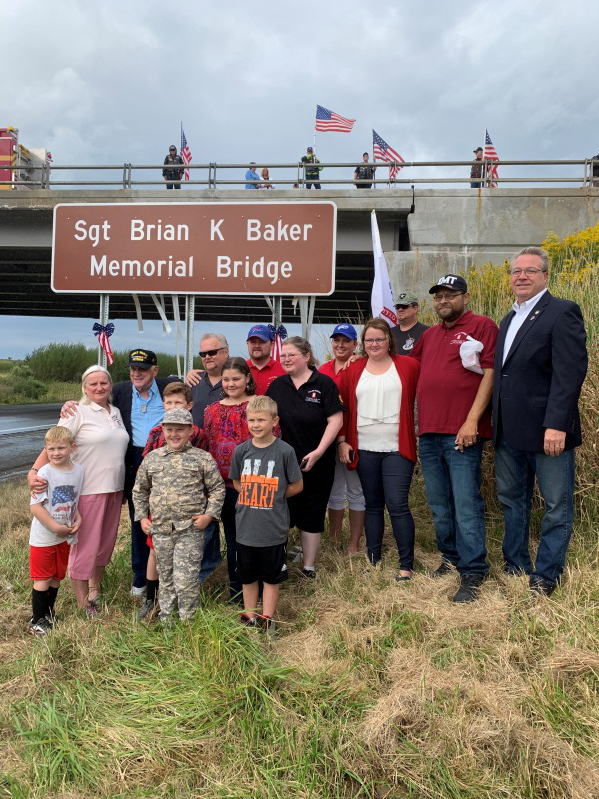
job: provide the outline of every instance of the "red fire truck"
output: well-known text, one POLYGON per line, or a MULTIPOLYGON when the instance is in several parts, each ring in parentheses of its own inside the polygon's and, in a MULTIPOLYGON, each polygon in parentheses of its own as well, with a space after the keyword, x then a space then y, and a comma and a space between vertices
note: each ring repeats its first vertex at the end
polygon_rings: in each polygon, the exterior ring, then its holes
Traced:
POLYGON ((32 189, 42 187, 44 172, 46 173, 51 161, 51 155, 44 148, 27 148, 19 143, 19 130, 11 126, 0 128, 0 189, 32 189))

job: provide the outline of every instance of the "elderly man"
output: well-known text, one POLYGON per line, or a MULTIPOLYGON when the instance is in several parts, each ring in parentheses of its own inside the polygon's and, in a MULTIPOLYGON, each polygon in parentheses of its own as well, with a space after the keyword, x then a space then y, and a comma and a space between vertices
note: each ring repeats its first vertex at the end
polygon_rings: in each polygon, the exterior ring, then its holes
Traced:
POLYGON ((397 353, 403 355, 408 355, 422 334, 428 327, 418 321, 419 300, 416 294, 412 292, 406 292, 404 291, 399 293, 395 306, 398 323, 395 327, 391 328, 391 334, 394 339, 397 353))
POLYGON ((505 570, 508 574, 528 574, 530 587, 533 592, 551 595, 560 579, 572 530, 575 462, 575 448, 582 443, 578 402, 587 367, 586 335, 581 311, 577 303, 552 296, 547 288, 549 261, 547 253, 539 247, 529 247, 522 250, 512 263, 511 284, 516 300, 512 309, 502 320, 497 343, 493 393, 493 417, 497 495, 503 506, 505 529, 503 547, 505 570), (541 525, 540 540, 534 570, 531 563, 529 548, 529 525, 535 474, 545 505, 545 512, 541 525))
POLYGON ((265 395, 268 387, 275 378, 286 374, 280 363, 271 357, 272 346, 274 338, 274 331, 268 325, 258 324, 252 327, 248 333, 247 342, 249 358, 247 362, 256 383, 256 395, 265 395))
POLYGON ((469 297, 465 278, 455 275, 445 275, 429 290, 434 296, 434 307, 440 322, 423 333, 410 354, 422 363, 417 390, 419 429, 419 451, 427 501, 432 511, 438 547, 443 561, 433 576, 442 577, 456 567, 460 575, 460 588, 453 598, 453 602, 470 602, 477 598, 480 586, 489 570, 485 539, 484 502, 481 493, 481 464, 484 440, 492 437, 490 402, 492 392, 494 355, 498 327, 490 318, 474 314, 468 309, 469 297), (484 345, 477 364, 464 366, 462 346, 470 337, 484 345))

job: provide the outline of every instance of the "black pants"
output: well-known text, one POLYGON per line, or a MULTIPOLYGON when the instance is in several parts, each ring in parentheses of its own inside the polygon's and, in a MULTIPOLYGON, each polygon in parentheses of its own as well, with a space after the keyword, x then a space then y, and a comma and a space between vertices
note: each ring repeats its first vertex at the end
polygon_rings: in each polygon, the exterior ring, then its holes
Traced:
POLYGON ((314 182, 319 179, 318 176, 313 176, 307 175, 306 179, 305 188, 309 189, 313 187, 315 189, 321 189, 321 186, 319 182, 314 182))
POLYGON ((167 183, 166 188, 169 189, 181 189, 181 184, 179 184, 167 183))
POLYGON ((234 488, 227 486, 226 489, 225 498, 221 513, 221 520, 223 525, 227 549, 227 563, 230 586, 231 599, 241 594, 242 586, 237 573, 236 524, 235 526, 236 506, 238 497, 238 493, 234 488))
MULTIPOLYGON (((131 522, 131 564, 134 575, 133 585, 137 588, 145 587, 147 565, 150 549, 147 544, 147 537, 141 527, 141 523, 134 521, 135 512, 130 490, 127 497, 129 511, 131 522)), ((133 450, 135 475, 143 459, 143 448, 134 446, 133 450)))

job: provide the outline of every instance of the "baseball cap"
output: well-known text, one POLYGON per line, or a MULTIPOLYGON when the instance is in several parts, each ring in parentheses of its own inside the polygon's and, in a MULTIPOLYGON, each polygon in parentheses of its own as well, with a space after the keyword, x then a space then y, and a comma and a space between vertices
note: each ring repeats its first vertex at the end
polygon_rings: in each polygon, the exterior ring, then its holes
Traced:
POLYGON ((183 408, 173 408, 166 411, 163 418, 163 424, 169 424, 193 425, 193 421, 191 413, 187 410, 183 408))
POLYGON ((273 341, 273 334, 267 325, 259 324, 253 326, 248 333, 247 340, 254 336, 259 338, 263 341, 273 341))
POLYGON ((479 146, 474 150, 472 151, 475 153, 484 151, 483 150, 483 148, 479 146))
POLYGON ((340 334, 351 340, 357 340, 357 333, 353 325, 346 323, 341 323, 336 326, 332 334, 331 333, 331 338, 336 335, 340 334))
POLYGON ((157 365, 157 356, 153 351, 142 349, 135 349, 129 352, 129 366, 135 366, 142 369, 149 369, 152 367, 157 365))
POLYGON ((437 283, 431 287, 428 294, 434 294, 437 290, 445 288, 466 293, 467 291, 467 284, 464 278, 458 275, 448 274, 439 279, 437 283))
POLYGON ((306 148, 308 152, 313 152, 313 148, 314 147, 310 146, 306 148))
POLYGON ((418 298, 416 294, 412 292, 401 292, 397 297, 395 303, 395 307, 401 305, 418 304, 419 302, 418 298))

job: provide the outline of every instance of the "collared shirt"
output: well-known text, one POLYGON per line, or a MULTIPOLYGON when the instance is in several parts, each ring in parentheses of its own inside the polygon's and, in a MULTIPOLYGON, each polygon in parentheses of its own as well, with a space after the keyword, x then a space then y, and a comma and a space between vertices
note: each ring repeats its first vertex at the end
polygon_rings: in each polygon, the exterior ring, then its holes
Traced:
POLYGON ((161 423, 164 415, 164 406, 156 381, 154 380, 149 389, 149 395, 147 399, 143 397, 132 383, 132 402, 131 411, 132 443, 134 447, 145 447, 150 432, 153 427, 161 423))
POLYGON ((255 181, 253 182, 245 184, 245 189, 257 189, 260 179, 256 172, 252 171, 253 170, 248 170, 245 175, 246 181, 255 181))
POLYGON ((268 387, 273 380, 278 377, 286 374, 280 362, 276 361, 271 357, 266 365, 260 369, 254 365, 251 359, 246 360, 256 384, 256 395, 265 395, 268 387))
POLYGON ((505 361, 515 338, 519 330, 529 314, 542 296, 546 293, 547 289, 545 288, 535 296, 521 303, 514 302, 513 309, 515 314, 510 323, 507 330, 503 348, 503 357, 502 366, 505 361))
POLYGON ((222 381, 220 380, 213 386, 210 380, 207 372, 204 372, 198 384, 192 387, 191 394, 193 405, 191 412, 194 423, 200 428, 204 429, 204 414, 206 407, 223 398, 222 389, 222 381))
MULTIPOLYGON (((478 391, 482 376, 464 368, 460 355, 460 346, 469 336, 483 343, 483 349, 480 355, 480 365, 482 369, 493 369, 498 328, 493 319, 467 311, 450 328, 442 321, 423 332, 409 355, 420 362, 421 370, 417 388, 418 420, 419 434, 456 434, 466 419, 478 391)), ((480 417, 478 425, 479 437, 492 438, 491 411, 490 404, 480 417)))

